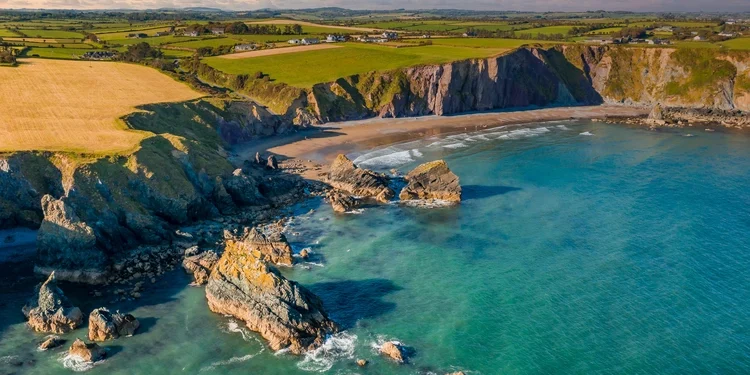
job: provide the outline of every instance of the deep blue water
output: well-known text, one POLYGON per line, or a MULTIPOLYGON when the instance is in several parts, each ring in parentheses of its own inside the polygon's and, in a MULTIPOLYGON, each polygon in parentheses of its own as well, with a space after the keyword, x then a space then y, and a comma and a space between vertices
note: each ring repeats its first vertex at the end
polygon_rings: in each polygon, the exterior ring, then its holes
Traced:
MULTIPOLYGON (((325 349, 303 358, 270 352, 254 334, 244 331, 229 319, 208 312, 201 288, 184 288, 186 278, 178 271, 151 287, 133 314, 151 319, 146 332, 110 343, 114 356, 87 373, 212 374, 302 374, 319 371, 332 374, 422 374, 466 370, 471 374, 750 374, 750 136, 739 134, 710 133, 696 129, 655 132, 642 129, 584 121, 539 124, 417 141, 353 155, 361 165, 386 171, 394 167, 404 172, 422 162, 443 158, 461 179, 465 199, 459 207, 430 210, 392 205, 368 208, 358 214, 336 215, 317 199, 300 206, 288 235, 297 251, 308 246, 314 254, 310 262, 283 271, 286 276, 304 284, 321 297, 332 316, 347 330, 331 339, 325 349), (384 339, 397 339, 416 350, 409 365, 398 366, 381 359, 372 348, 384 339), (368 358, 372 363, 363 370, 354 365, 355 358, 368 358)), ((0 373, 68 373, 57 353, 35 353, 34 345, 40 336, 29 333, 14 313, 20 296, 12 295, 0 310, 0 373), (34 365, 13 366, 20 360, 35 360, 34 365)), ((85 336, 84 329, 70 337, 85 336)))

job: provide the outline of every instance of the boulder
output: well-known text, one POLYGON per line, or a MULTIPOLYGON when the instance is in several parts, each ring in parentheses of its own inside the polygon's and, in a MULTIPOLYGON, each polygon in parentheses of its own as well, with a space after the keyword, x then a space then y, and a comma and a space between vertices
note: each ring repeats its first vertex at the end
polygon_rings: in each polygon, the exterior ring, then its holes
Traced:
POLYGON ((405 363, 405 358, 404 349, 402 345, 398 342, 392 341, 388 341, 383 344, 380 349, 380 353, 385 356, 399 363, 405 363))
POLYGON ((267 159, 267 165, 266 163, 267 168, 272 169, 278 169, 279 167, 278 162, 275 156, 274 155, 270 155, 267 159))
POLYGON ((299 254, 301 258, 307 260, 309 257, 309 250, 307 249, 302 249, 299 254))
POLYGON ((258 258, 264 261, 277 265, 291 266, 293 262, 292 249, 285 237, 282 233, 276 232, 266 235, 256 228, 244 228, 243 232, 239 234, 233 234, 229 231, 225 231, 225 239, 228 247, 237 247, 242 251, 255 253, 258 258))
POLYGON ((57 336, 48 336, 43 342, 39 344, 38 348, 43 351, 47 350, 52 349, 61 345, 62 344, 62 340, 57 336))
POLYGON ((255 157, 255 163, 261 165, 263 164, 262 158, 259 152, 256 152, 255 157))
POLYGON ((182 265, 186 272, 193 275, 195 285, 203 285, 208 281, 208 277, 212 269, 220 257, 213 251, 205 251, 205 252, 187 257, 183 260, 182 265))
POLYGON ((401 200, 439 200, 459 203, 461 200, 462 189, 460 185, 458 176, 451 172, 444 160, 437 160, 420 165, 410 172, 405 177, 407 184, 401 191, 399 196, 401 200))
POLYGON ((106 351, 100 347, 95 343, 86 343, 80 339, 76 339, 70 348, 68 354, 70 356, 79 358, 83 361, 88 362, 95 362, 104 359, 106 356, 106 351))
POLYGON ((78 307, 73 306, 58 287, 56 281, 55 274, 53 271, 44 283, 37 286, 35 295, 27 303, 22 310, 28 321, 27 325, 36 331, 60 334, 69 332, 80 326, 83 320, 83 315, 81 311, 78 307))
POLYGON ((327 183, 336 189, 342 190, 356 196, 369 197, 374 198, 381 202, 387 202, 395 196, 395 192, 389 187, 389 180, 386 176, 364 169, 358 167, 343 154, 339 154, 332 164, 326 179, 327 183))
POLYGON ((335 212, 343 213, 351 211, 357 208, 360 204, 359 200, 349 195, 337 190, 333 190, 328 192, 326 197, 331 204, 334 211, 335 212))
POLYGON ((300 285, 281 276, 276 269, 269 266, 261 260, 259 251, 249 251, 247 247, 235 241, 227 241, 226 249, 210 275, 206 289, 206 296, 210 310, 216 313, 232 316, 244 322, 249 329, 258 333, 267 340, 270 347, 274 350, 289 348, 291 353, 298 354, 317 348, 324 342, 326 336, 337 330, 337 325, 329 318, 319 298, 300 285))
POLYGON ((103 341, 115 339, 124 336, 132 336, 140 325, 139 321, 130 314, 112 313, 107 309, 102 307, 92 311, 89 317, 89 331, 88 336, 90 341, 103 341))
POLYGON ((369 362, 365 359, 358 359, 357 358, 356 363, 359 367, 363 367, 367 365, 368 363, 369 362))

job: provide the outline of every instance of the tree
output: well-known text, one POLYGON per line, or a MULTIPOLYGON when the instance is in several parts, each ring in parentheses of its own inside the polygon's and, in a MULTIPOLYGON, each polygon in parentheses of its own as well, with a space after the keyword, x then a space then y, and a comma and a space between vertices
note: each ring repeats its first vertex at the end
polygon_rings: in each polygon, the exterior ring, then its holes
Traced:
POLYGON ((302 26, 298 24, 294 24, 292 27, 292 30, 295 34, 300 35, 304 32, 303 31, 302 26))
POLYGON ((149 44, 145 42, 140 43, 128 46, 127 51, 120 55, 120 59, 125 61, 138 62, 142 61, 149 58, 159 58, 163 56, 162 52, 158 49, 152 48, 149 44))

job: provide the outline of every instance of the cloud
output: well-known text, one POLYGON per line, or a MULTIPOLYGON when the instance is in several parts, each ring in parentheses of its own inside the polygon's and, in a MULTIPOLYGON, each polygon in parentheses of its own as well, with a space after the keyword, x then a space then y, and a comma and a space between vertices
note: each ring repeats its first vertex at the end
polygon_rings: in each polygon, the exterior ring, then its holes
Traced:
POLYGON ((616 0, 476 0, 472 1, 446 0, 0 0, 0 8, 95 9, 114 9, 119 8, 142 9, 151 9, 165 7, 183 8, 188 7, 211 7, 229 10, 250 10, 264 8, 295 9, 301 8, 338 7, 353 9, 395 9, 399 8, 412 9, 451 8, 478 10, 560 11, 611 10, 650 11, 708 11, 739 12, 750 11, 750 0, 724 0, 720 1, 706 0, 632 0, 628 1, 616 0))

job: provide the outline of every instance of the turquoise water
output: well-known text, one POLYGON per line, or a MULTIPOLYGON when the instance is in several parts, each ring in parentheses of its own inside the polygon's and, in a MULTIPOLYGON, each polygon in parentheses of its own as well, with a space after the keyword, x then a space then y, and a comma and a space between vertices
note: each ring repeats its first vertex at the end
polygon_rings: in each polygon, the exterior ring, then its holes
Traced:
MULTIPOLYGON (((465 369, 470 374, 741 374, 750 372, 750 137, 739 134, 708 133, 694 129, 659 132, 584 121, 549 123, 422 140, 353 155, 362 165, 383 170, 397 168, 404 171, 424 161, 444 158, 461 179, 465 201, 457 208, 422 209, 392 205, 368 208, 359 214, 333 215, 328 206, 314 199, 296 209, 299 214, 288 231, 296 251, 309 246, 313 253, 311 261, 283 271, 286 276, 307 286, 322 298, 330 313, 347 331, 330 339, 325 348, 304 358, 269 351, 255 334, 243 331, 233 320, 207 312, 202 288, 186 287, 187 278, 178 270, 151 286, 133 308, 92 299, 82 290, 66 288, 85 310, 102 304, 132 312, 145 322, 142 333, 108 343, 111 358, 89 370, 88 374, 305 374, 320 372, 335 374, 438 374, 465 369), (396 339, 416 350, 409 365, 398 366, 380 358, 373 347, 385 339, 396 339), (356 358, 370 359, 370 366, 361 370, 353 363, 356 358)), ((23 267, 5 264, 0 281, 7 284, 0 305, 0 373, 39 374, 69 374, 59 351, 37 352, 34 345, 42 336, 27 332, 18 311, 34 280, 21 278, 23 267)), ((86 336, 84 329, 66 337, 86 336)))

